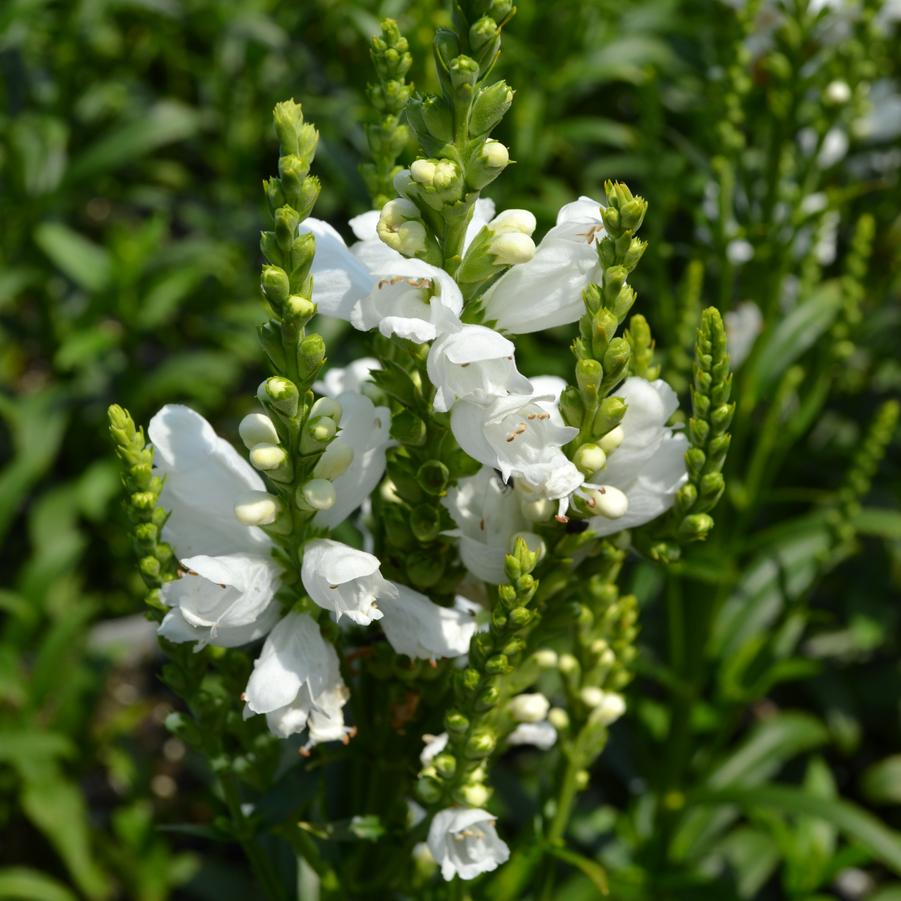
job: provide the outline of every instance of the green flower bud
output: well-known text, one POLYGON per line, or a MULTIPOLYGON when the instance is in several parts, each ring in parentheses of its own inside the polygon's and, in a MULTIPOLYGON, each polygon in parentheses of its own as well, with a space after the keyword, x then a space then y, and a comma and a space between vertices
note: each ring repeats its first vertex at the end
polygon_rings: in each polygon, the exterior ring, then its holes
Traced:
POLYGON ((469 42, 473 50, 478 54, 482 51, 491 51, 499 40, 500 32, 496 21, 487 15, 474 22, 469 31, 469 42))
POLYGON ((325 344, 321 335, 314 333, 303 338, 298 348, 298 363, 302 376, 308 379, 314 377, 325 361, 325 344))
POLYGON ((429 494, 435 496, 442 496, 446 493, 450 478, 449 468, 439 460, 429 460, 420 466, 417 472, 417 481, 421 488, 429 494))
POLYGON ((496 736, 486 728, 473 733, 467 740, 465 754, 470 759, 480 759, 489 756, 493 751, 496 745, 496 736))
POLYGON ((299 509, 309 511, 323 511, 331 509, 337 500, 334 486, 330 481, 320 478, 315 478, 298 487, 296 493, 295 500, 299 509))
POLYGON ((290 417, 296 416, 299 404, 299 392, 294 383, 287 379, 279 376, 274 376, 265 380, 258 388, 257 397, 264 406, 274 409, 290 417))
POLYGON ((602 399, 592 425, 592 434, 597 437, 606 435, 621 422, 628 407, 622 398, 613 396, 602 399))
POLYGON ((585 411, 584 404, 577 388, 573 386, 567 386, 563 391, 560 398, 559 407, 564 420, 568 425, 577 427, 581 426, 585 411))
POLYGON ((460 55, 453 59, 450 64, 448 69, 452 86, 457 91, 471 89, 477 83, 480 71, 478 63, 470 57, 464 55, 460 55))
POLYGON ((678 527, 678 535, 680 539, 692 541, 703 540, 707 537, 714 524, 712 517, 705 513, 700 513, 687 516, 678 527))
POLYGON ((509 662, 507 656, 503 654, 498 654, 489 658, 485 663, 485 671, 492 675, 501 675, 509 672, 509 662))
POLYGON ((446 714, 444 722, 446 730, 450 733, 459 734, 463 734, 468 730, 470 725, 469 720, 460 712, 455 710, 451 710, 446 714))
POLYGON ((422 543, 428 543, 436 540, 441 531, 441 520, 439 511, 430 505, 420 505, 413 510, 410 516, 410 526, 415 537, 422 543))
POLYGON ((505 81, 498 81, 486 87, 481 88, 476 95, 471 108, 469 122, 470 135, 476 137, 489 134, 500 121, 509 109, 513 101, 514 93, 505 81))
MULTIPOLYGON (((310 231, 294 236, 291 246, 290 257, 291 274, 295 285, 304 283, 308 277, 313 261, 315 253, 315 237, 310 231)), ((305 287, 304 292, 309 294, 309 288, 305 287)))
POLYGON ((603 357, 603 365, 606 376, 607 384, 616 384, 624 377, 631 358, 631 347, 625 338, 616 337, 611 340, 603 357))
POLYGON ((279 370, 284 370, 286 366, 286 356, 282 336, 281 327, 278 322, 271 320, 259 326, 258 333, 262 347, 275 368, 279 370))
POLYGON ((434 40, 434 51, 438 65, 439 73, 448 69, 452 60, 460 55, 460 46, 458 36, 452 31, 445 28, 438 28, 436 32, 434 40))
POLYGON ((280 311, 290 293, 290 285, 288 275, 281 267, 273 265, 267 265, 262 268, 261 275, 261 289, 266 299, 275 311, 280 311))
POLYGON ((314 442, 323 443, 330 441, 335 436, 337 429, 337 424, 334 419, 326 416, 318 416, 309 420, 307 424, 306 431, 309 436, 314 442))
POLYGON ((597 398, 599 389, 604 376, 604 372, 599 362, 592 359, 583 359, 576 364, 576 377, 578 386, 583 395, 591 402, 597 398))
POLYGON ((446 752, 436 756, 432 762, 439 775, 443 778, 448 779, 452 777, 456 771, 457 767, 457 759, 451 754, 446 752))
POLYGON ((423 776, 417 780, 416 787, 416 794, 423 803, 427 805, 432 805, 437 803, 442 797, 442 787, 440 783, 435 777, 423 776))
POLYGON ((606 464, 606 453, 599 445, 590 443, 585 444, 578 448, 573 458, 573 462, 578 469, 587 477, 591 476, 595 473, 604 468, 606 464))
POLYGON ((480 783, 468 784, 464 786, 459 790, 458 795, 460 802, 468 806, 476 808, 483 808, 490 798, 491 792, 488 787, 480 783))
POLYGON ((289 252, 300 221, 300 217, 296 210, 286 204, 275 211, 274 218, 276 239, 283 252, 289 252))
POLYGON ((287 300, 283 312, 284 319, 299 328, 303 328, 312 318, 315 314, 317 309, 316 305, 309 299, 299 295, 290 295, 287 300))

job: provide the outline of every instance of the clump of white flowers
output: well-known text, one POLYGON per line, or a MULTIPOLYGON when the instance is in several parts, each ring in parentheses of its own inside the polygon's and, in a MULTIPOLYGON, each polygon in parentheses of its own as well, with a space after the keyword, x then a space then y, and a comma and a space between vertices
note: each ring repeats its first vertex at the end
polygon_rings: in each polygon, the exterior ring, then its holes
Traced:
MULTIPOLYGON (((627 279, 645 250, 637 236, 647 205, 622 185, 607 183, 602 199, 584 197, 562 206, 555 224, 536 242, 537 219, 527 210, 497 211, 480 193, 509 163, 507 148, 487 136, 513 100, 504 82, 486 83, 505 18, 496 2, 473 21, 468 44, 440 39, 436 45, 444 97, 411 97, 406 118, 422 145, 422 156, 393 175, 394 199, 350 221, 351 244, 333 226, 310 215, 319 187, 309 171, 318 137, 293 100, 276 106, 280 176, 265 183, 274 226, 263 234, 262 291, 271 317, 259 331, 273 373, 258 390, 259 406, 237 426, 247 457, 222 440, 200 415, 184 407, 165 406, 150 424, 163 540, 171 545, 174 566, 161 574, 162 636, 173 642, 246 649, 255 660, 242 694, 245 718, 260 715, 279 739, 304 734, 303 754, 325 742, 378 744, 378 728, 418 734, 439 727, 422 754, 415 790, 431 817, 427 845, 444 878, 471 879, 506 862, 509 853, 489 812, 491 757, 516 745, 543 751, 561 743, 580 769, 601 751, 608 727, 622 714, 636 627, 634 603, 616 592, 616 576, 633 532, 666 514, 680 497, 680 513, 695 512, 693 538, 709 529, 695 483, 705 471, 718 478, 714 455, 691 477, 685 461, 690 439, 673 425, 678 397, 656 373, 648 324, 634 316, 625 336, 617 334, 636 298, 627 279), (515 336, 578 323, 573 381, 521 372, 515 336), (580 600, 594 625, 579 628, 580 658, 546 649, 530 658, 525 652, 555 596, 580 600), (325 342, 307 327, 315 315, 337 318, 368 337, 372 356, 325 369, 325 342), (573 710, 552 709, 544 690, 575 698, 573 710), (545 672, 563 680, 541 691, 528 691, 545 672), (406 707, 397 700, 397 677, 412 699, 406 707)), ((403 85, 399 36, 388 27, 393 49, 375 52, 381 78, 403 85)), ((670 521, 655 537, 654 554, 685 526, 670 521)))

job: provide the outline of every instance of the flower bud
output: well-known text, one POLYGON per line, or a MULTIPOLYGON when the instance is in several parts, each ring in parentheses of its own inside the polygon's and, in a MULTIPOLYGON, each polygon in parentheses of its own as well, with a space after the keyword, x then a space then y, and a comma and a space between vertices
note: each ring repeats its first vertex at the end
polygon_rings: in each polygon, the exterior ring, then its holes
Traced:
POLYGON ((565 731, 569 726, 570 721, 567 711, 562 708, 552 708, 547 715, 547 719, 558 732, 565 731))
POLYGON ((469 720, 460 712, 456 710, 450 710, 445 717, 445 726, 448 732, 459 734, 465 733, 469 728, 469 720))
POLYGON ((555 502, 545 498, 541 498, 536 500, 522 499, 520 505, 521 510, 524 516, 532 522, 543 522, 550 518, 558 508, 555 502))
POLYGON ((494 234, 498 235, 512 232, 531 236, 538 225, 535 216, 528 210, 514 208, 503 211, 489 223, 489 227, 494 234))
POLYGON ((825 98, 828 103, 835 106, 847 104, 850 100, 852 95, 851 90, 847 83, 842 80, 834 80, 825 88, 825 98))
POLYGON ((479 73, 479 65, 475 60, 465 55, 460 55, 453 59, 450 64, 448 69, 452 86, 456 90, 472 89, 478 81, 479 73))
POLYGON ((567 675, 576 673, 580 667, 577 659, 571 654, 565 653, 559 656, 558 669, 562 674, 567 675))
POLYGON ((307 433, 315 442, 324 443, 330 441, 336 433, 337 429, 337 425, 331 417, 324 416, 309 419, 307 426, 307 433))
POLYGON ((423 803, 430 805, 437 803, 440 799, 442 795, 442 786, 435 776, 422 776, 417 780, 416 787, 416 794, 423 803))
POLYGON ((554 650, 547 648, 537 650, 534 654, 532 658, 541 669, 552 669, 558 667, 558 655, 554 650))
POLYGON ((339 438, 331 442, 326 448, 314 467, 313 474, 315 478, 333 480, 345 473, 353 461, 354 451, 351 446, 339 438))
POLYGON ((490 242, 488 250, 493 255, 495 265, 508 266, 527 262, 533 258, 536 248, 534 242, 530 236, 517 232, 501 233, 494 237, 490 242))
POLYGON ((483 87, 477 94, 473 102, 470 114, 469 127, 470 134, 474 137, 487 134, 499 123, 512 104, 514 93, 505 81, 498 81, 487 87, 483 87))
POLYGON ((278 376, 274 376, 265 380, 258 388, 257 397, 265 406, 269 406, 290 417, 296 415, 299 404, 299 393, 297 387, 288 379, 278 376))
POLYGON ((579 447, 573 458, 573 463, 587 478, 605 467, 606 463, 606 453, 599 445, 590 443, 579 447))
POLYGON ((309 376, 314 376, 325 360, 325 343, 321 335, 314 333, 303 338, 298 348, 298 361, 302 375, 309 376))
POLYGON ((508 712, 516 722, 525 723, 536 723, 546 718, 551 705, 544 695, 539 693, 519 694, 511 699, 507 707, 508 712))
POLYGON ((441 753, 434 758, 433 765, 440 776, 444 778, 449 778, 453 776, 457 767, 457 761, 453 754, 447 753, 441 753))
POLYGON ((311 300, 299 295, 290 295, 286 301, 283 312, 283 316, 295 324, 301 327, 305 326, 312 318, 315 314, 317 309, 315 303, 311 300))
POLYGON ((323 511, 331 509, 336 501, 336 494, 334 486, 330 481, 320 478, 314 478, 298 488, 296 496, 297 505, 301 509, 323 511))
POLYGON ((340 402, 333 398, 327 397, 319 397, 312 406, 310 412, 310 417, 327 417, 339 422, 342 416, 343 412, 340 402))
POLYGON ((589 397, 596 397, 604 374, 601 365, 598 361, 591 359, 583 359, 578 362, 575 369, 577 383, 579 388, 582 393, 589 397))
POLYGON ((460 789, 461 798, 466 805, 475 808, 483 808, 490 798, 490 790, 484 784, 468 784, 460 789))
POLYGON ((290 292, 289 276, 281 267, 273 265, 265 265, 261 272, 261 289, 268 302, 276 309, 280 309, 287 299, 290 292))
POLYGON ((474 732, 468 739, 466 745, 466 755, 471 759, 478 759, 489 756, 493 752, 496 742, 495 736, 489 731, 484 729, 474 732))
POLYGON ((625 433, 622 427, 618 425, 613 428, 599 439, 598 444, 601 450, 608 455, 617 449, 621 444, 625 437, 625 433))
POLYGON ((483 145, 480 154, 482 160, 487 167, 500 170, 506 167, 509 163, 509 152, 506 146, 500 142, 489 138, 483 145))
POLYGON ((597 704, 595 704, 590 719, 592 723, 608 726, 621 717, 626 712, 626 705, 625 700, 621 695, 614 692, 600 692, 603 696, 597 704))
POLYGON ((546 546, 544 541, 540 536, 533 532, 525 531, 521 531, 514 534, 510 539, 509 546, 511 554, 515 548, 519 538, 525 542, 529 552, 536 555, 538 561, 542 560, 546 554, 546 546))
POLYGON ((592 708, 598 707, 603 701, 605 696, 603 691, 599 687, 593 686, 586 686, 581 690, 580 695, 581 700, 587 707, 592 708))
POLYGON ((586 507, 591 515, 600 515, 610 519, 617 519, 625 515, 628 510, 628 497, 618 488, 609 485, 595 486, 585 488, 584 498, 586 507))
POLYGON ((469 31, 469 39, 470 45, 474 51, 478 52, 489 46, 498 39, 500 31, 497 22, 492 18, 488 16, 484 16, 474 22, 469 31))
POLYGON ((237 518, 241 523, 247 526, 258 526, 272 524, 278 515, 280 505, 277 498, 263 491, 253 491, 246 494, 234 507, 234 511, 237 518))
POLYGON ((252 448, 250 452, 250 462, 255 469, 262 471, 268 471, 275 470, 284 465, 287 461, 287 454, 284 449, 276 444, 271 444, 266 443, 259 444, 252 448))
POLYGON ((260 444, 277 444, 279 439, 274 425, 269 417, 260 413, 251 413, 244 417, 239 424, 238 429, 240 438, 247 448, 251 449, 260 444))

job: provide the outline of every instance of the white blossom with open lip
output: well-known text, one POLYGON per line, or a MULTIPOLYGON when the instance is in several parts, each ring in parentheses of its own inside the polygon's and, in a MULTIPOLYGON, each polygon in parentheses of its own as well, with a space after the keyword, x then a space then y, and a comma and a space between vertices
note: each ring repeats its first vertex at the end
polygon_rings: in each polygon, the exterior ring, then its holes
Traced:
POLYGON ((482 809, 457 807, 439 811, 433 818, 428 835, 427 843, 433 857, 441 866, 442 877, 448 882, 456 876, 468 881, 483 873, 492 871, 510 858, 509 847, 498 836, 495 827, 495 817, 482 809))
POLYGON ((262 479, 229 443, 218 437, 208 421, 185 405, 166 405, 152 419, 147 433, 155 449, 154 460, 157 473, 166 479, 159 504, 171 513, 161 533, 180 559, 186 574, 162 586, 161 598, 170 608, 159 628, 160 634, 173 642, 197 642, 198 649, 208 644, 231 648, 265 636, 278 618, 278 608, 273 599, 280 580, 280 570, 271 556, 271 541, 260 528, 242 524, 235 515, 235 505, 249 494, 264 491, 262 479))
POLYGON ((316 604, 334 613, 338 620, 343 616, 362 626, 382 618, 383 614, 377 603, 380 599, 397 597, 398 589, 381 575, 379 561, 375 556, 330 539, 315 539, 304 546, 301 577, 305 589, 316 604))
POLYGON ((495 398, 510 394, 529 395, 533 389, 528 379, 519 373, 514 359, 515 345, 499 333, 485 326, 461 323, 455 316, 443 315, 438 324, 440 333, 430 348, 427 360, 427 373, 436 390, 433 406, 437 412, 447 412, 457 400, 466 399, 479 404, 489 403, 495 398))
POLYGON ((308 746, 327 741, 342 740, 350 732, 344 724, 343 708, 349 696, 348 689, 341 678, 339 662, 334 647, 323 638, 316 622, 306 614, 292 613, 284 617, 269 635, 257 660, 245 691, 245 717, 255 714, 265 714, 270 731, 283 738, 309 729, 308 746))
POLYGON ((314 518, 315 525, 334 529, 365 501, 380 482, 385 470, 387 449, 393 445, 390 435, 391 415, 387 406, 377 406, 368 398, 361 394, 347 390, 336 397, 342 408, 339 433, 326 450, 326 454, 335 452, 339 446, 349 447, 353 453, 351 463, 342 474, 331 480, 335 490, 336 498, 334 505, 327 510, 319 511, 314 518))
POLYGON ((499 584, 505 580, 504 562, 514 535, 529 528, 529 523, 521 511, 521 502, 517 493, 504 484, 492 467, 484 466, 474 475, 460 479, 441 502, 450 513, 458 528, 447 533, 460 538, 459 549, 463 564, 473 575, 492 584, 499 584))
POLYGON ((475 616, 455 607, 443 607, 434 603, 426 596, 406 586, 396 584, 397 594, 394 598, 383 597, 379 602, 383 615, 380 623, 389 642, 397 653, 420 659, 432 659, 457 657, 467 653, 472 636, 476 628, 475 616))
POLYGON ((590 528, 601 536, 645 524, 658 517, 673 505, 677 490, 688 479, 684 456, 689 445, 686 437, 665 424, 678 407, 678 399, 671 387, 659 379, 652 382, 632 376, 615 393, 627 402, 627 410, 621 424, 624 437, 619 447, 608 456, 605 467, 587 480, 583 490, 610 488, 626 497, 626 508, 622 514, 613 517, 601 515, 589 518, 590 528))
POLYGON ((539 243, 531 260, 512 267, 486 293, 483 300, 486 320, 494 322, 497 328, 507 333, 520 334, 534 332, 575 322, 585 312, 581 293, 590 283, 599 281, 601 273, 596 244, 604 233, 599 201, 583 196, 579 200, 565 205, 559 211, 556 223, 539 243))
POLYGON ((582 484, 583 476, 562 452, 562 447, 578 434, 578 430, 564 425, 552 395, 534 395, 528 396, 512 395, 498 398, 489 405, 482 405, 463 400, 457 402, 451 412, 451 429, 462 449, 472 457, 487 466, 500 470, 504 481, 514 479, 516 487, 532 498, 561 499, 567 497, 582 484))

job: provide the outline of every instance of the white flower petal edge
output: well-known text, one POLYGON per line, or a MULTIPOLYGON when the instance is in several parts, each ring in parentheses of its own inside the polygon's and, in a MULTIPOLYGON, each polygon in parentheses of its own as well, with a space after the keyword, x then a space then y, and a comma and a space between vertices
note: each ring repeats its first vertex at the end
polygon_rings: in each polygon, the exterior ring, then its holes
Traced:
POLYGON ((323 379, 314 383, 313 387, 315 392, 325 397, 336 398, 345 392, 351 392, 362 393, 363 387, 372 381, 371 374, 381 368, 381 364, 377 359, 370 357, 362 357, 352 362, 346 367, 330 367, 326 372, 323 379))
POLYGON ((566 205, 559 211, 556 224, 538 244, 534 257, 530 261, 511 267, 486 294, 484 300, 486 320, 495 322, 497 329, 514 334, 530 333, 575 322, 585 312, 581 292, 592 282, 599 281, 600 269, 596 246, 598 239, 604 235, 599 202, 583 196, 577 201, 566 205))
POLYGON ((330 509, 318 512, 313 519, 315 525, 333 529, 342 522, 366 500, 381 480, 386 466, 386 450, 394 444, 390 437, 391 414, 387 407, 374 405, 369 398, 354 392, 345 392, 336 397, 342 408, 341 430, 330 446, 344 444, 353 450, 352 461, 344 473, 332 480, 336 495, 336 501, 330 509))
POLYGON ((420 754, 420 760, 423 766, 430 764, 447 746, 449 739, 448 733, 444 732, 437 735, 427 734, 423 735, 424 747, 420 754))
POLYGON ((495 827, 495 819, 488 811, 472 808, 450 808, 439 812, 433 818, 428 835, 427 844, 435 860, 440 864, 442 876, 447 882, 457 876, 464 880, 469 880, 483 873, 492 871, 510 858, 509 847, 498 837, 495 827))
POLYGON ((474 475, 460 479, 441 501, 459 528, 447 533, 460 539, 459 549, 462 562, 472 574, 491 584, 501 584, 505 579, 505 556, 510 550, 510 543, 515 534, 528 528, 530 522, 522 515, 520 497, 509 487, 504 485, 492 467, 484 466, 474 475))
POLYGON ((342 709, 350 694, 341 678, 339 662, 334 647, 323 639, 317 623, 306 614, 292 613, 282 619, 267 638, 247 685, 244 697, 246 702, 245 717, 255 714, 265 714, 270 731, 282 738, 309 729, 308 747, 324 741, 343 740, 349 731, 344 722, 342 709))
POLYGON ((524 745, 533 746, 541 750, 547 750, 555 744, 557 737, 557 733, 553 725, 546 720, 535 723, 521 723, 507 736, 506 743, 511 746, 524 745))
POLYGON ((382 598, 380 604, 383 614, 381 625, 389 642, 397 653, 420 659, 431 659, 457 657, 467 653, 476 625, 474 616, 456 608, 443 607, 432 602, 428 597, 406 586, 395 585, 398 594, 392 598, 382 598))
POLYGON ((303 585, 313 601, 320 606, 334 613, 338 621, 343 616, 360 625, 368 625, 374 620, 381 619, 383 614, 376 604, 379 599, 396 597, 398 592, 395 586, 381 576, 379 560, 375 556, 330 539, 318 539, 305 544, 301 573, 303 585))
POLYGON ((148 435, 155 449, 154 462, 158 474, 166 479, 160 498, 160 505, 171 513, 162 531, 162 538, 171 544, 179 558, 207 555, 250 554, 267 556, 272 543, 261 529, 240 524, 234 512, 234 505, 248 493, 265 489, 262 479, 228 442, 218 437, 210 424, 192 409, 181 405, 166 405, 150 420, 148 435))

